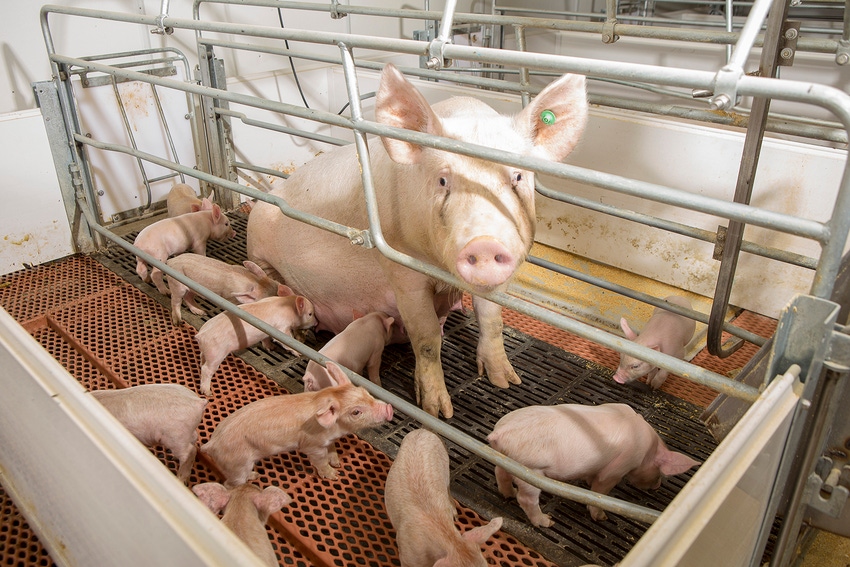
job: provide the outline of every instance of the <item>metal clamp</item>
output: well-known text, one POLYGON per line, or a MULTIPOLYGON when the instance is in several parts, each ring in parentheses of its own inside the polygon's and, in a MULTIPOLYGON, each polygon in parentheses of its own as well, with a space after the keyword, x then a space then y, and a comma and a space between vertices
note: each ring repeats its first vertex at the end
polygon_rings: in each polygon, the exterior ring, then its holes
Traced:
POLYGON ((611 19, 603 22, 602 33, 602 42, 606 44, 611 44, 616 42, 620 38, 615 32, 615 27, 618 22, 616 19, 611 19))
POLYGON ((710 101, 710 107, 714 110, 731 110, 734 105, 737 98, 737 90, 738 82, 745 74, 743 68, 726 65, 719 70, 715 76, 714 89, 714 95, 710 101))
POLYGON ((332 19, 339 19, 347 17, 348 13, 341 13, 339 10, 339 0, 331 0, 330 15, 332 19))

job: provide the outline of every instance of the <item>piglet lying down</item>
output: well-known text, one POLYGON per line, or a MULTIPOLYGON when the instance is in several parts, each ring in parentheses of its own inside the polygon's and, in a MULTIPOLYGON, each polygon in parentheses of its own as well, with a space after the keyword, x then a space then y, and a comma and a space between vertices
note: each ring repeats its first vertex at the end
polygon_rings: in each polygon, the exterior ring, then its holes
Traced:
MULTIPOLYGON (((540 474, 558 481, 585 480, 594 492, 607 495, 623 478, 639 489, 658 489, 664 476, 682 474, 699 463, 686 455, 669 450, 653 428, 627 404, 610 403, 597 406, 574 404, 525 407, 509 413, 500 419, 487 439, 493 448, 540 474)), ((506 497, 514 496, 534 526, 548 527, 552 525, 550 516, 542 513, 539 504, 540 490, 497 466, 495 472, 499 491, 506 497)), ((607 519, 605 512, 597 507, 587 505, 592 517, 597 522, 607 519)))

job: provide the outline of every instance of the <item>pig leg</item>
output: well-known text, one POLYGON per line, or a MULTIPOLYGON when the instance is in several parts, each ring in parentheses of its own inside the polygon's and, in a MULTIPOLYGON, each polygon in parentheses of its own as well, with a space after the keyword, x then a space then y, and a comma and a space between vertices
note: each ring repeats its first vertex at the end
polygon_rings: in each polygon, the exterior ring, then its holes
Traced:
POLYGON ((176 450, 172 446, 171 450, 174 455, 178 459, 179 465, 177 473, 178 478, 185 483, 188 479, 192 470, 195 460, 197 452, 197 447, 195 443, 193 443, 189 446, 180 447, 176 450))
POLYGON ((228 352, 217 352, 213 358, 209 358, 207 354, 202 349, 201 354, 201 362, 200 387, 199 389, 201 394, 206 395, 210 395, 211 391, 211 380, 223 360, 227 357, 228 352))
POLYGON ((473 295, 473 305, 480 332, 477 350, 477 360, 479 376, 487 374, 489 380, 493 385, 503 388, 509 387, 510 383, 519 384, 521 380, 513 368, 506 355, 502 334, 503 326, 501 314, 501 306, 473 295))
POLYGON ((513 483, 513 476, 504 469, 496 465, 495 470, 495 475, 499 491, 504 497, 509 498, 516 496, 516 489, 513 483))
POLYGON ((136 271, 139 276, 143 282, 150 282, 150 276, 147 264, 139 258, 137 258, 137 262, 136 271))
POLYGON ((370 381, 379 386, 381 386, 380 370, 381 362, 381 356, 379 353, 377 356, 373 356, 367 363, 366 370, 367 368, 367 374, 370 381))
POLYGON ((152 268, 151 273, 151 279, 160 293, 167 296, 171 293, 168 288, 165 284, 163 278, 163 272, 157 268, 152 268))
MULTIPOLYGON (((539 506, 540 489, 516 477, 514 480, 517 486, 517 502, 526 514, 532 524, 538 527, 550 527, 553 523, 549 515, 543 513, 539 506)), ((542 471, 533 471, 539 473, 542 471)))
POLYGON ((341 467, 340 458, 335 446, 335 442, 328 447, 328 461, 331 467, 337 468, 341 467))
POLYGON ((171 294, 172 322, 174 326, 178 326, 182 321, 182 315, 181 308, 184 295, 188 289, 186 286, 184 286, 175 280, 169 279, 169 283, 171 294))
MULTIPOLYGON (((621 479, 621 476, 613 476, 609 477, 595 476, 590 484, 591 491, 606 495, 618 484, 621 479)), ((588 505, 588 509, 593 520, 598 522, 607 520, 607 516, 604 510, 594 506, 588 505)))
POLYGON ((338 456, 334 448, 329 449, 326 447, 314 447, 312 448, 302 448, 302 451, 307 455, 308 459, 315 469, 320 477, 335 481, 338 477, 336 470, 330 465, 330 453, 333 452, 337 457, 338 464, 338 456))
POLYGON ((653 374, 650 374, 647 381, 650 385, 652 389, 658 389, 662 386, 666 379, 668 375, 668 371, 661 369, 655 369, 658 371, 653 374))

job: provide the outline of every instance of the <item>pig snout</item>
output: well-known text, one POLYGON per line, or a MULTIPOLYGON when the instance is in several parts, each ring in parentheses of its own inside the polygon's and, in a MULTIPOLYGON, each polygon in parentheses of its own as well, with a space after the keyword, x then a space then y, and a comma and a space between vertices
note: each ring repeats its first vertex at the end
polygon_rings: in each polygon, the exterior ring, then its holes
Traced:
POLYGON ((382 421, 391 422, 393 417, 393 406, 387 403, 383 403, 379 402, 377 410, 378 416, 382 421))
POLYGON ((457 257, 456 266, 459 275, 467 282, 473 285, 490 288, 495 287, 507 281, 514 272, 517 266, 517 260, 504 245, 494 238, 487 236, 479 236, 467 243, 457 257))

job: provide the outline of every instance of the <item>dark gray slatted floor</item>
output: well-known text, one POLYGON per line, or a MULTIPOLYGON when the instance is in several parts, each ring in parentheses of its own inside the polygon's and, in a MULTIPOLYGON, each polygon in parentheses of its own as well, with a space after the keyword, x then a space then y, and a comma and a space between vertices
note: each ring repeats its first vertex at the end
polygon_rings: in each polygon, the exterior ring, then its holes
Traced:
MULTIPOLYGON (((661 392, 619 385, 610 379, 610 373, 571 354, 514 329, 505 329, 505 343, 508 356, 524 382, 502 390, 477 377, 475 353, 478 334, 474 316, 454 312, 446 322, 442 355, 447 384, 454 402, 455 414, 449 423, 483 442, 499 418, 510 411, 530 405, 566 403, 598 404, 609 402, 627 402, 653 426, 672 449, 685 453, 703 462, 715 448, 715 442, 698 418, 702 408, 661 392)), ((460 502, 487 517, 504 516, 507 531, 559 565, 580 565, 587 562, 608 566, 620 561, 649 526, 609 513, 607 522, 593 523, 585 506, 545 494, 541 498, 542 509, 553 516, 555 526, 545 529, 531 528, 515 501, 506 501, 497 491, 491 464, 448 442, 452 466, 452 490, 460 502)), ((306 359, 294 359, 288 353, 268 352, 258 346, 242 353, 243 358, 290 391, 300 391, 306 359)), ((409 345, 392 345, 385 350, 381 374, 384 388, 412 402, 415 359, 409 345)), ((692 475, 693 471, 684 475, 666 479, 659 491, 645 492, 621 483, 611 495, 662 511, 692 475)), ((393 458, 404 435, 419 426, 412 419, 401 414, 383 428, 362 433, 361 437, 393 458)), ((208 255, 230 263, 241 263, 246 257, 244 236, 248 217, 240 212, 230 215, 238 237, 226 243, 209 242, 208 255)), ((118 247, 97 259, 168 306, 168 302, 153 287, 140 283, 135 273, 135 258, 118 247)), ((210 314, 199 319, 184 309, 185 321, 197 326, 219 311, 203 299, 198 301, 210 314)), ((322 334, 310 346, 317 349, 330 337, 322 334)), ((136 232, 126 235, 131 242, 136 232)))

